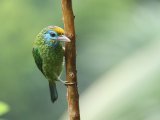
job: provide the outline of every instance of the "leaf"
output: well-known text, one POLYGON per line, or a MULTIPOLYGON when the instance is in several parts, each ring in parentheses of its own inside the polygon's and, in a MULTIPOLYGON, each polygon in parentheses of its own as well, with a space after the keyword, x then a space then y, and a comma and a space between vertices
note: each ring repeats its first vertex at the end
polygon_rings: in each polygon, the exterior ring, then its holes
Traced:
POLYGON ((6 103, 0 101, 0 116, 4 115, 5 114, 9 111, 10 108, 9 107, 6 103))

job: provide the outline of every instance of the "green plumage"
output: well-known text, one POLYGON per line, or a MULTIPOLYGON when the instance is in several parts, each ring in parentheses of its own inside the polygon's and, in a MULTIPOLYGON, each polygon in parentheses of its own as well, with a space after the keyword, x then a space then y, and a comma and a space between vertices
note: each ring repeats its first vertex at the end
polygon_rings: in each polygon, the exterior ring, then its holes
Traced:
POLYGON ((49 82, 49 84, 51 95, 51 99, 53 103, 58 97, 57 90, 56 91, 56 86, 55 82, 60 78, 57 77, 59 77, 62 71, 63 62, 64 52, 61 41, 59 39, 59 41, 57 40, 60 35, 63 35, 62 30, 64 30, 60 28, 55 26, 50 26, 46 28, 45 28, 40 32, 36 38, 36 39, 33 44, 33 51, 32 51, 34 59, 36 64, 39 69, 43 74, 49 82), (52 33, 53 31, 56 35, 53 37, 52 33))

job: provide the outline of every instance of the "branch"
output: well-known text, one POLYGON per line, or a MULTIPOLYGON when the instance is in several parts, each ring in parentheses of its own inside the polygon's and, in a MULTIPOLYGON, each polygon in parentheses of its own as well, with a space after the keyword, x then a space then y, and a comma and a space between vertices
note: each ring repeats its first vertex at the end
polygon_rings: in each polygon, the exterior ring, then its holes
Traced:
POLYGON ((70 38, 71 42, 65 44, 65 53, 66 71, 66 80, 70 83, 74 83, 76 84, 67 86, 67 90, 68 108, 69 116, 70 120, 80 120, 79 102, 79 97, 77 85, 77 79, 76 62, 76 53, 75 36, 74 19, 74 17, 72 7, 72 1, 70 0, 62 0, 62 11, 63 15, 64 25, 65 34, 70 38))

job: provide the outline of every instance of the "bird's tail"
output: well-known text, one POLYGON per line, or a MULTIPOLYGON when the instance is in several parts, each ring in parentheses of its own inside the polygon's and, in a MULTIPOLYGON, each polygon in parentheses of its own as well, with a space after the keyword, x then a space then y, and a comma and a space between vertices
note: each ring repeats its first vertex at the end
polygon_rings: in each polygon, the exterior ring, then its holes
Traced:
POLYGON ((57 100, 58 96, 58 95, 55 82, 53 83, 54 82, 49 82, 50 93, 51 99, 51 100, 53 103, 57 100))

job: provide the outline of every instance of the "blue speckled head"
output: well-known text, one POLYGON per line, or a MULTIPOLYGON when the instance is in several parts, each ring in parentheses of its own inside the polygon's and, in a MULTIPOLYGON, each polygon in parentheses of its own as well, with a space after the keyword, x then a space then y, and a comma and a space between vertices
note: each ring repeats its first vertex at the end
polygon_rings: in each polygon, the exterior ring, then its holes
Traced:
POLYGON ((45 42, 48 46, 51 46, 56 47, 59 43, 59 41, 57 41, 58 34, 54 31, 50 30, 49 30, 44 34, 44 38, 45 42))
POLYGON ((64 35, 64 32, 63 32, 59 30, 64 30, 62 28, 55 26, 49 26, 46 32, 45 31, 43 38, 44 36, 45 43, 49 46, 51 46, 55 48, 61 41, 66 42, 70 42, 69 38, 64 35))

